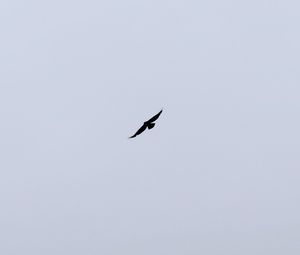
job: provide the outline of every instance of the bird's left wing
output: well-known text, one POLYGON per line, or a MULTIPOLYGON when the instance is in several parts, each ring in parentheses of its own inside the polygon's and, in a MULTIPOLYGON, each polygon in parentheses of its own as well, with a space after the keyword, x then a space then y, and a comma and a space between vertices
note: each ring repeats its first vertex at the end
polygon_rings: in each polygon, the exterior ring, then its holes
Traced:
POLYGON ((145 131, 146 127, 147 129, 147 124, 144 123, 143 126, 132 136, 128 138, 133 138, 145 131))

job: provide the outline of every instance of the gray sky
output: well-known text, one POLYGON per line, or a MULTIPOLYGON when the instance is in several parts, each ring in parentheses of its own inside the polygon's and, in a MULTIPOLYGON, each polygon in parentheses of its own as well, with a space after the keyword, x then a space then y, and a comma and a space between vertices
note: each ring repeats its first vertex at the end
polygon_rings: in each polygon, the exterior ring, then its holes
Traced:
POLYGON ((210 1, 166 0, 142 1, 133 0, 97 1, 51 1, 1 1, 0 8, 0 156, 0 254, 11 255, 100 255, 169 255, 266 255, 300 255, 300 135, 300 86, 299 61, 300 57, 299 12, 300 4, 297 0, 210 1), (126 138, 134 133, 141 123, 159 111, 163 106, 164 111, 155 128, 131 141, 126 138))

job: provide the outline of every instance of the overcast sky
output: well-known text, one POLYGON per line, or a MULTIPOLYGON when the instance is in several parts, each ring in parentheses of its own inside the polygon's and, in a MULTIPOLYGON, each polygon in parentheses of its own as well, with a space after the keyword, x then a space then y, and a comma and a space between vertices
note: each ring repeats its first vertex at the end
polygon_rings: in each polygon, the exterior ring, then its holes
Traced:
POLYGON ((299 0, 208 1, 168 0, 140 1, 136 0, 88 1, 55 0, 51 1, 1 1, 0 8, 0 232, 0 255, 186 255, 300 255, 300 249, 300 72, 299 0), (163 106, 164 110, 155 128, 132 140, 127 140, 143 122, 159 111, 163 106))

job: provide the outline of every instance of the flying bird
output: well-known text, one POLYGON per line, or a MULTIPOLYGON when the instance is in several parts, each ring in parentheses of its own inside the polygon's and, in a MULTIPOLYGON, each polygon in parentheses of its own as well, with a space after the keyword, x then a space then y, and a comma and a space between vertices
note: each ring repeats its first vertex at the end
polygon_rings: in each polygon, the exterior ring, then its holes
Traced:
POLYGON ((145 122, 144 123, 134 135, 128 138, 133 138, 142 133, 148 128, 148 129, 152 129, 155 125, 156 124, 152 122, 154 122, 158 119, 163 110, 161 110, 161 111, 147 121, 145 122))

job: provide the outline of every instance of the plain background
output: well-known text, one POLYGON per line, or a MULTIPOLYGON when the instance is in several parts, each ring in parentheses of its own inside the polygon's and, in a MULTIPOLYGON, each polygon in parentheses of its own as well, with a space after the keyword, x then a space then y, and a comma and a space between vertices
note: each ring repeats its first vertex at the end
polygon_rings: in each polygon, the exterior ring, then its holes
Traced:
POLYGON ((173 0, 83 1, 57 0, 51 1, 1 1, 0 9, 0 253, 4 255, 115 255, 119 254, 138 255, 200 255, 265 255, 300 255, 300 119, 300 75, 299 71, 300 47, 300 5, 298 0, 206 1, 173 0), (146 119, 157 113, 163 107, 164 111, 155 128, 132 140, 127 140, 146 119))

